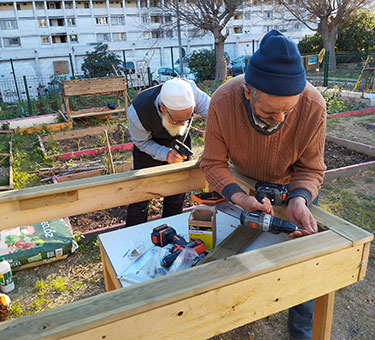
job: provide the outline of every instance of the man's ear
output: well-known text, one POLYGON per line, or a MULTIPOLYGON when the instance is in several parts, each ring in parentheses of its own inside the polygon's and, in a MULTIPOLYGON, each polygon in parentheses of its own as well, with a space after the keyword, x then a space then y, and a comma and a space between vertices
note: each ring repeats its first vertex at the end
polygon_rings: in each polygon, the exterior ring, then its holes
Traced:
POLYGON ((252 99, 251 93, 248 87, 244 84, 243 86, 244 92, 244 94, 247 100, 251 100, 251 97, 252 99))

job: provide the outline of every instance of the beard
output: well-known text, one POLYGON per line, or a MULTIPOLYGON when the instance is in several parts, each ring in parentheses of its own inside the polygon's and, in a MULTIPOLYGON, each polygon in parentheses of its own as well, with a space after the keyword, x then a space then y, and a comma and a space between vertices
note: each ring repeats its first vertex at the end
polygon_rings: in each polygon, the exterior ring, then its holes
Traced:
POLYGON ((184 125, 175 125, 170 123, 168 118, 167 117, 163 115, 162 118, 162 124, 163 126, 168 132, 171 136, 184 135, 184 134, 186 131, 188 123, 188 121, 186 121, 184 125))

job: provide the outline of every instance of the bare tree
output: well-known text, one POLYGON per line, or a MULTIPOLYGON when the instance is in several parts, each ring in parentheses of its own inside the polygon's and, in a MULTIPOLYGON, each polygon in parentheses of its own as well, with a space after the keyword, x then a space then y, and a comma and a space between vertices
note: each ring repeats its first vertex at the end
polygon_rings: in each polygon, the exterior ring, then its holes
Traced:
POLYGON ((302 0, 290 1, 281 0, 282 4, 288 9, 293 16, 310 29, 321 34, 325 50, 329 52, 329 70, 336 70, 335 45, 338 36, 338 28, 339 24, 346 22, 352 13, 364 6, 373 2, 372 0, 302 0))
POLYGON ((169 1, 165 1, 168 5, 168 9, 172 9, 182 22, 205 31, 209 31, 213 33, 216 56, 216 68, 215 79, 220 80, 224 79, 226 70, 226 65, 224 59, 224 43, 229 34, 229 30, 226 26, 230 20, 235 14, 237 10, 246 6, 246 0, 190 0, 186 1, 185 5, 176 6, 176 0, 171 0, 169 1))

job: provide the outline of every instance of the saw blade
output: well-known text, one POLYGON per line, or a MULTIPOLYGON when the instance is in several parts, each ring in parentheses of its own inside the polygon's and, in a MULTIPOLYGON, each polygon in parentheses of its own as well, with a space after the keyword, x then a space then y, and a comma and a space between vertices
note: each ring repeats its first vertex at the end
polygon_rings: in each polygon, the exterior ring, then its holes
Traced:
POLYGON ((220 211, 221 211, 229 215, 238 219, 240 219, 241 213, 244 210, 238 206, 234 204, 229 201, 224 201, 226 202, 223 202, 216 204, 216 208, 220 211))

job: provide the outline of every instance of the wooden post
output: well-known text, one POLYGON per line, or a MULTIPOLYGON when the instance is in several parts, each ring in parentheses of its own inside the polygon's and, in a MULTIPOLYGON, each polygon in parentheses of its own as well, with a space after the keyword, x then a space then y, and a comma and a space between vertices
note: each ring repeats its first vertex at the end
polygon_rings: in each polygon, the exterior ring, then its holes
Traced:
POLYGON ((110 144, 107 130, 104 130, 105 135, 106 139, 106 142, 108 150, 108 154, 110 169, 111 173, 114 174, 115 172, 115 168, 113 162, 112 154, 111 150, 111 146, 110 144))
POLYGON ((319 297, 315 299, 315 307, 314 314, 313 331, 312 340, 328 340, 330 339, 332 324, 334 304, 335 291, 319 297))

